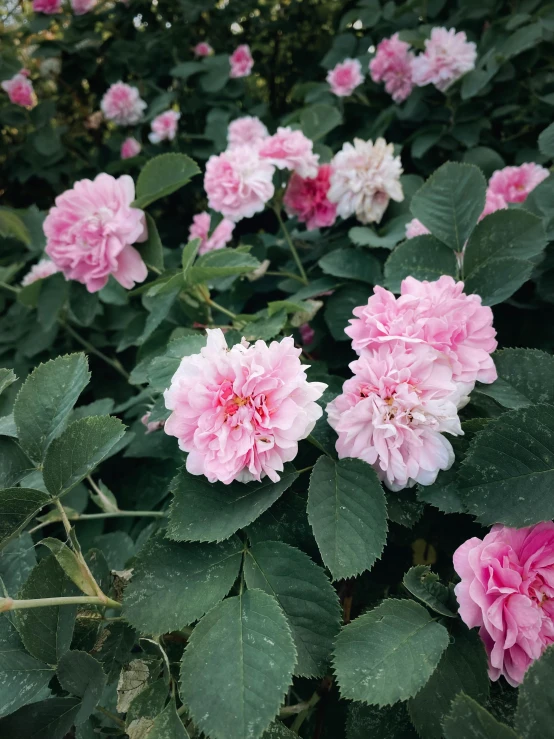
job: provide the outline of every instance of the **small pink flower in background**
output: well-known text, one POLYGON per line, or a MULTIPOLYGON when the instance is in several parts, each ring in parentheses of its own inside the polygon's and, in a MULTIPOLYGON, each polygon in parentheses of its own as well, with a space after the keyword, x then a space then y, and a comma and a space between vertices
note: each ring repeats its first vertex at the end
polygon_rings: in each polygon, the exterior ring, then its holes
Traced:
POLYGON ((50 259, 42 259, 37 263, 36 263, 24 277, 21 282, 21 286, 25 287, 39 280, 44 279, 59 271, 58 267, 50 259))
POLYGON ((315 333, 309 323, 303 323, 299 328, 300 333, 302 342, 304 345, 308 345, 312 343, 315 337, 315 333))
POLYGON ((230 78, 242 78, 250 75, 254 62, 249 46, 247 44, 238 46, 229 58, 231 68, 230 73, 230 78))
POLYGON ((460 546, 454 554, 454 567, 462 581, 454 588, 459 604, 459 614, 469 628, 478 627, 489 658, 489 678, 495 682, 502 674, 513 688, 521 683, 528 668, 554 640, 554 524, 550 521, 526 528, 515 529, 496 524, 483 539, 473 537, 460 546))
POLYGON ((206 42, 200 42, 196 44, 193 50, 194 54, 198 57, 206 57, 211 55, 214 51, 210 44, 206 42))
POLYGON ((479 218, 479 221, 488 215, 498 210, 508 208, 507 203, 503 196, 497 193, 493 192, 489 186, 486 192, 486 198, 485 207, 479 218))
POLYGON ((406 224, 406 239, 411 239, 418 236, 431 234, 430 232, 417 218, 413 218, 410 222, 406 224))
POLYGON ((75 15, 82 15, 87 13, 91 11, 95 7, 97 0, 70 0, 73 11, 75 15))
POLYGON ((150 142, 157 144, 164 140, 172 141, 176 135, 178 126, 178 122, 181 116, 181 113, 171 110, 167 110, 154 118, 151 124, 152 131, 149 135, 150 142))
POLYGON ((141 99, 138 89, 120 81, 112 84, 103 97, 101 103, 101 109, 106 119, 112 121, 118 125, 133 125, 139 122, 142 118, 143 112, 146 107, 146 102, 141 99))
POLYGON ((465 32, 456 33, 455 29, 436 27, 431 30, 431 38, 425 41, 425 52, 414 58, 412 62, 412 74, 413 82, 420 87, 432 83, 441 91, 444 92, 456 81, 466 73, 474 69, 477 55, 476 46, 474 42, 468 42, 465 32))
POLYGON ((233 148, 242 145, 259 146, 268 135, 268 131, 266 127, 257 117, 249 116, 244 116, 233 121, 228 125, 227 137, 229 148, 233 148))
POLYGON ((401 295, 397 298, 390 292, 381 287, 374 287, 374 295, 369 298, 367 305, 354 308, 354 316, 345 332, 352 340, 352 347, 359 354, 375 348, 380 344, 400 339, 408 345, 425 342, 447 357, 452 367, 455 382, 471 385, 477 380, 484 383, 493 383, 497 377, 495 365, 490 355, 496 348, 495 331, 492 325, 493 315, 490 307, 481 305, 481 298, 475 294, 467 295, 463 292, 464 282, 456 282, 451 276, 443 276, 434 282, 420 281, 408 276, 401 284, 401 295))
POLYGON ((464 388, 454 381, 448 358, 425 343, 407 345, 400 341, 383 343, 349 365, 355 375, 343 384, 343 392, 327 406, 328 422, 338 435, 336 446, 339 458, 351 457, 361 459, 374 467, 379 477, 390 490, 399 490, 416 484, 429 485, 434 482, 440 470, 449 469, 455 460, 450 442, 442 434, 462 435, 457 409, 464 401, 464 388))
POLYGON ((400 177, 403 172, 400 157, 394 157, 394 146, 379 138, 374 142, 355 139, 353 144, 346 142, 332 160, 331 185, 328 195, 330 201, 337 204, 337 214, 345 219, 354 214, 361 223, 379 223, 388 205, 390 198, 400 203, 404 198, 400 177))
POLYGON ((189 229, 189 241, 200 237, 201 241, 198 253, 201 255, 208 252, 224 248, 231 239, 235 225, 232 221, 223 218, 213 231, 211 238, 209 234, 211 219, 210 215, 206 212, 202 212, 193 217, 193 222, 189 229))
POLYGON ((333 69, 328 72, 326 79, 331 88, 332 93, 340 97, 350 96, 357 86, 363 83, 364 79, 361 69, 361 63, 356 59, 345 59, 344 61, 337 64, 333 69))
POLYGON ((33 0, 33 10, 38 13, 49 14, 55 14, 61 12, 62 0, 33 0))
POLYGON ((274 191, 273 181, 274 167, 268 160, 260 159, 256 149, 249 146, 238 146, 219 155, 212 155, 207 162, 204 180, 204 185, 210 208, 220 213, 235 223, 264 210, 266 202, 273 197, 274 191))
POLYGON ((152 412, 148 412, 142 416, 141 419, 142 424, 147 428, 145 434, 149 434, 159 430, 164 427, 165 422, 164 420, 151 422, 149 420, 152 412))
POLYGON ((296 216, 301 223, 306 223, 307 230, 332 226, 336 219, 336 204, 329 201, 327 196, 330 185, 331 166, 327 164, 319 166, 318 172, 315 178, 302 178, 297 173, 293 173, 289 181, 283 200, 287 213, 291 216, 296 216))
POLYGON ((120 155, 121 155, 121 159, 125 159, 132 158, 140 154, 142 148, 140 143, 133 137, 129 137, 122 143, 120 155))
POLYGON ((510 166, 494 172, 489 181, 489 188, 491 192, 502 197, 508 203, 522 203, 533 189, 549 176, 549 171, 545 168, 535 163, 525 163, 519 166, 510 166))
POLYGON ((33 107, 37 101, 32 83, 28 78, 28 73, 25 69, 20 72, 9 80, 5 80, 1 84, 2 89, 7 92, 11 102, 22 107, 33 107))
POLYGON ((147 269, 139 253, 132 245, 147 238, 144 214, 142 210, 130 206, 136 196, 132 177, 125 175, 118 178, 102 173, 92 181, 87 179, 76 182, 72 188, 56 198, 55 206, 51 208, 43 226, 47 241, 46 253, 67 278, 85 284, 90 293, 103 289, 111 274, 124 287, 131 290, 137 282, 146 280, 147 269))
POLYGON ((285 462, 294 460, 298 451, 298 442, 308 436, 322 412, 317 402, 327 385, 317 382, 309 383, 299 357, 301 350, 296 348, 291 336, 268 344, 260 340, 251 345, 244 340, 228 350, 223 332, 219 329, 207 329, 207 346, 199 354, 184 357, 164 395, 166 406, 172 413, 165 425, 165 432, 179 440, 179 448, 188 453, 186 468, 192 475, 205 475, 210 482, 220 481, 224 483, 258 481, 267 476, 274 482, 278 481, 285 462))
POLYGON ((259 150, 260 157, 267 160, 279 169, 287 169, 295 171, 302 177, 317 177, 319 156, 313 153, 313 142, 309 139, 299 130, 293 130, 289 127, 279 127, 274 135, 264 139, 259 150))
POLYGON ((384 39, 378 44, 376 54, 369 64, 370 76, 375 83, 384 82, 386 92, 391 95, 395 102, 400 103, 407 99, 413 89, 412 72, 412 62, 415 55, 410 51, 411 45, 399 39, 398 32, 389 39, 384 39))

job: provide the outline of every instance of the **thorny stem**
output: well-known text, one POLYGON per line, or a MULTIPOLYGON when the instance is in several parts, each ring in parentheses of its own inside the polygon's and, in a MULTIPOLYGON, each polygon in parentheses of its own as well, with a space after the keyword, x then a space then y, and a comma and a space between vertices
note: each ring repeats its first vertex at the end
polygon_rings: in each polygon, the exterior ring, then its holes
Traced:
POLYGON ((71 605, 94 605, 113 608, 122 608, 120 603, 105 596, 102 598, 94 596, 68 596, 66 597, 61 597, 15 600, 11 598, 0 598, 0 613, 9 611, 35 608, 52 606, 71 605))
POLYGON ((119 360, 110 358, 91 344, 77 332, 65 321, 60 321, 63 328, 90 353, 97 356, 123 376, 127 380, 131 379, 129 373, 124 369, 119 360))
POLYGON ((280 209, 279 207, 275 207, 274 211, 286 241, 291 251, 292 255, 300 273, 302 283, 308 286, 308 279, 305 271, 300 259, 299 255, 282 218, 280 209))

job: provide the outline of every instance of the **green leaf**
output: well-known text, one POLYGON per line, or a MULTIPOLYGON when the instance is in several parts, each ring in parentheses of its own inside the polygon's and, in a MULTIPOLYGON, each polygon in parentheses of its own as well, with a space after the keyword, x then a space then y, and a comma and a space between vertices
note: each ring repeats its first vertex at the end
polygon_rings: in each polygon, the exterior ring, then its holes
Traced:
POLYGON ((137 339, 135 343, 139 345, 143 344, 162 323, 167 317, 183 286, 179 276, 175 281, 172 280, 167 286, 154 296, 143 296, 143 306, 149 310, 143 332, 137 339))
POLYGON ((127 712, 125 720, 127 731, 130 737, 135 736, 135 731, 140 736, 139 728, 141 723, 147 721, 152 724, 155 718, 164 708, 168 693, 168 687, 163 679, 159 679, 150 684, 133 699, 127 712))
POLYGON ((499 53, 507 59, 510 59, 535 46, 542 40, 542 27, 540 21, 526 26, 517 30, 504 41, 500 46, 499 53))
POLYGON ((199 174, 200 170, 194 161, 184 154, 166 153, 157 156, 149 160, 140 172, 136 185, 136 199, 132 205, 136 208, 143 208, 155 201, 172 193, 179 189, 189 182, 192 177, 199 174))
POLYGON ((367 739, 371 737, 391 739, 417 739, 417 735, 411 724, 406 708, 403 704, 381 708, 360 703, 351 703, 348 708, 348 713, 346 729, 346 739, 367 739))
POLYGON ((25 652, 19 636, 6 615, 2 615, 0 619, 0 717, 12 713, 32 700, 47 685, 54 674, 53 669, 46 664, 32 657, 25 652))
POLYGON ((254 257, 247 253, 228 248, 205 253, 197 259, 195 263, 188 271, 186 277, 186 281, 188 285, 194 285, 200 283, 210 282, 218 278, 245 274, 253 271, 260 266, 260 262, 254 257))
POLYGON ((0 236, 7 238, 14 238, 22 242, 27 246, 31 246, 31 236, 25 224, 15 212, 5 207, 0 207, 0 236))
POLYGON ((174 701, 172 699, 166 707, 155 719, 151 729, 147 735, 148 739, 189 739, 189 735, 185 729, 181 720, 178 715, 174 701))
POLYGON ((136 247, 140 253, 142 258, 147 266, 155 268, 155 270, 163 271, 164 267, 164 263, 163 248, 156 224, 154 220, 150 214, 145 214, 146 219, 147 231, 148 236, 146 241, 136 245, 136 247))
POLYGON ((301 551, 282 542, 260 542, 246 551, 244 570, 248 589, 258 588, 275 597, 288 619, 297 652, 295 674, 310 677, 323 675, 329 663, 333 642, 340 628, 340 607, 337 595, 323 570, 301 551))
POLYGON ((419 280, 435 280, 444 275, 450 275, 456 279, 458 272, 456 254, 433 236, 423 235, 405 241, 392 251, 385 264, 384 270, 386 286, 393 292, 399 293, 402 280, 409 276, 413 277, 419 280))
POLYGON ((452 709, 443 724, 443 731, 445 739, 517 739, 516 733, 508 726, 497 721, 489 712, 470 697, 461 692, 452 703, 452 709))
POLYGON ((170 70, 170 74, 175 77, 178 77, 182 79, 186 79, 192 75, 204 69, 203 63, 199 61, 189 61, 187 62, 182 62, 178 64, 170 70))
POLYGON ((333 106, 322 104, 315 104, 303 110, 300 117, 301 128, 306 137, 314 141, 321 139, 328 133, 342 123, 342 116, 338 109, 333 106))
MULTIPOLYGON (((69 650, 73 634, 76 611, 76 607, 67 605, 17 610, 13 612, 14 622, 24 644, 30 654, 43 662, 53 665, 69 650)), ((39 562, 33 569, 18 595, 18 599, 32 599, 63 596, 75 593, 74 585, 69 581, 54 557, 50 555, 39 562)))
POLYGON ((67 697, 52 697, 21 708, 0 722, 0 733, 6 737, 19 737, 27 739, 63 739, 72 727, 79 712, 81 704, 79 698, 67 697))
POLYGON ((344 333, 344 329, 350 324, 348 322, 353 316, 352 312, 355 307, 366 304, 372 292, 370 288, 359 284, 353 283, 335 291, 326 302, 324 317, 333 339, 337 341, 350 341, 350 337, 344 333))
POLYGON ((336 643, 334 666, 342 697, 375 705, 384 706, 413 697, 427 682, 436 668, 449 640, 448 631, 432 617, 427 610, 413 601, 388 599, 377 607, 354 620, 341 631, 336 643))
MULTIPOLYGON (((3 584, 5 592, 9 594, 16 594, 36 564, 35 547, 31 534, 23 533, 1 548, 0 555, 0 578, 3 584)), ((3 589, 0 584, 0 591, 3 589)))
POLYGON ((124 614, 129 623, 143 633, 160 634, 181 629, 197 620, 224 598, 237 578, 242 560, 242 544, 237 536, 217 544, 181 543, 171 542, 159 535, 150 539, 133 562, 133 576, 125 591, 124 604, 124 614))
POLYGON ((431 571, 429 566, 425 565, 418 565, 411 568, 404 577, 403 583, 407 590, 419 600, 436 612, 444 616, 455 618, 456 614, 451 611, 446 605, 449 594, 448 588, 440 583, 439 577, 431 571))
POLYGON ((48 449, 44 460, 43 473, 45 485, 53 496, 59 496, 69 491, 88 474, 93 471, 108 454, 113 447, 123 436, 125 432, 125 427, 119 419, 109 416, 98 416, 85 418, 72 422, 59 438, 54 440, 48 449))
POLYGON ((412 720, 420 735, 428 739, 440 739, 443 735, 441 723, 449 711, 453 700, 460 691, 481 703, 486 703, 489 693, 489 681, 487 671, 487 659, 483 644, 477 633, 468 629, 462 624, 456 624, 451 642, 444 653, 435 671, 427 683, 417 695, 408 702, 408 709, 412 720))
POLYGON ((546 237, 541 219, 523 210, 501 210, 489 215, 478 224, 470 238, 464 254, 463 269, 466 292, 481 295, 484 305, 494 305, 508 299, 529 277, 533 268, 532 258, 540 254, 546 246, 546 237))
POLYGON ((16 484, 32 470, 34 466, 23 452, 15 440, 6 436, 0 436, 0 488, 8 488, 16 484))
POLYGON ((259 590, 248 590, 240 596, 228 598, 209 612, 194 629, 183 656, 181 670, 181 696, 198 728, 213 739, 242 739, 260 736, 276 715, 291 681, 296 658, 295 649, 288 624, 275 598, 259 590))
POLYGON ((39 293, 37 303, 37 315, 38 321, 45 331, 51 330, 56 323, 67 300, 69 292, 69 284, 61 273, 57 273, 42 280, 42 286, 39 293))
POLYGON ((345 247, 330 252, 320 259, 318 263, 324 273, 341 278, 346 278, 368 283, 372 285, 379 284, 382 278, 380 264, 376 257, 364 250, 360 249, 345 247))
POLYGON ((65 427, 69 415, 78 397, 90 379, 86 357, 82 352, 56 358, 38 366, 29 376, 21 388, 14 404, 14 417, 18 432, 19 442, 26 453, 34 462, 40 462, 52 440, 58 436, 65 427))
POLYGON ((285 725, 278 721, 275 721, 262 735, 261 739, 295 739, 298 735, 287 728, 285 725))
POLYGON ((387 525, 385 498, 383 490, 375 472, 371 466, 358 459, 344 459, 336 461, 322 455, 315 464, 310 477, 308 504, 308 517, 324 562, 335 580, 355 576, 371 568, 382 553, 386 541, 387 525))
POLYGON ((187 243, 183 250, 182 255, 182 264, 183 278, 186 279, 188 271, 189 271, 196 257, 202 240, 197 238, 187 243))
POLYGON ((106 677, 99 662, 87 653, 82 651, 69 651, 60 659, 57 670, 57 676, 63 690, 81 699, 81 704, 75 719, 76 724, 82 724, 95 709, 102 695, 106 682, 106 677))
POLYGON ((475 436, 459 472, 460 492, 468 511, 484 525, 499 523, 518 528, 554 518, 554 498, 551 493, 554 482, 554 405, 534 405, 519 410, 509 411, 497 418, 489 421, 485 429, 475 436))
POLYGON ((493 355, 494 361, 498 374, 498 379, 490 385, 478 384, 477 389, 480 393, 492 398, 505 408, 516 409, 526 407, 535 403, 554 403, 554 356, 535 349, 505 349, 493 355))
POLYGON ((214 93, 218 92, 224 88, 229 79, 230 67, 229 56, 225 54, 218 54, 214 56, 203 59, 203 66, 209 70, 200 76, 200 86, 205 92, 214 93))
POLYGON ((480 170, 476 166, 451 162, 447 162, 433 174, 413 197, 411 203, 411 213, 428 228, 431 234, 455 251, 462 252, 465 244, 483 210, 485 203, 486 182, 480 170))
POLYGON ((254 341, 261 339, 266 341, 277 335, 285 326, 287 319, 287 314, 286 310, 282 309, 270 316, 264 315, 257 319, 246 324, 241 332, 248 341, 254 341))
POLYGON ((108 678, 108 683, 112 683, 119 676, 122 666, 129 661, 132 649, 136 641, 137 636, 135 631, 131 627, 124 623, 118 622, 114 622, 108 624, 102 632, 97 645, 94 650, 94 655, 97 660, 100 661, 108 678))
POLYGON ((55 538, 45 538, 40 541, 40 545, 45 545, 51 552, 62 569, 72 582, 85 594, 91 596, 98 595, 93 581, 89 573, 80 563, 73 551, 63 542, 55 538))
POLYGON ((4 544, 27 525, 29 521, 33 518, 50 499, 48 495, 41 491, 27 488, 15 487, 5 489, 0 491, 0 545, 4 544))
POLYGON ((5 390, 12 384, 18 379, 12 369, 0 368, 0 395, 5 390))
POLYGON ((549 645, 537 661, 533 662, 525 674, 522 684, 519 688, 517 710, 515 718, 515 727, 521 739, 529 739, 539 737, 548 737, 552 731, 552 719, 554 708, 554 697, 552 693, 552 682, 554 674, 554 647, 549 645))
POLYGON ((547 128, 543 130, 539 136, 538 141, 539 151, 550 159, 554 158, 554 122, 547 127, 547 128))
POLYGON ((102 310, 98 293, 90 294, 85 286, 72 280, 69 284, 69 306, 70 312, 74 319, 80 324, 84 326, 90 326, 93 322, 95 317, 102 310))
POLYGON ((148 380, 153 390, 160 392, 166 389, 170 385, 171 379, 177 370, 183 357, 200 353, 201 349, 205 347, 206 343, 206 336, 198 335, 193 336, 186 336, 170 341, 164 353, 153 359, 147 373, 148 380))

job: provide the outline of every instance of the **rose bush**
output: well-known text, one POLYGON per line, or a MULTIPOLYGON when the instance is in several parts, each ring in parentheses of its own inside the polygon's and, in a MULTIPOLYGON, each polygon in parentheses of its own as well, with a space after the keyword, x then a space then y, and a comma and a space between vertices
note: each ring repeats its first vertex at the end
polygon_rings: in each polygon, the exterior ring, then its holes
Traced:
POLYGON ((0 70, 0 736, 51 739, 127 736, 131 739, 312 739, 530 737, 551 735, 554 662, 554 290, 553 67, 554 11, 545 3, 415 1, 191 2, 37 0, 3 7, 0 70))

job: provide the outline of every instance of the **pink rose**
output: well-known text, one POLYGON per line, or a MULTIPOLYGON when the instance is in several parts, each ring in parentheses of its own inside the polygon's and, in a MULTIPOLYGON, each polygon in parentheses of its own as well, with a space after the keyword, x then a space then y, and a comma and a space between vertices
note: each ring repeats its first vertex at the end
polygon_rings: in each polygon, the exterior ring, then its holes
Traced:
POLYGON ((336 446, 339 458, 353 457, 361 459, 374 467, 379 477, 390 490, 397 491, 415 484, 429 485, 434 482, 439 471, 449 469, 454 461, 454 453, 450 443, 442 434, 463 434, 456 409, 465 401, 464 388, 453 380, 452 370, 447 358, 427 344, 405 344, 401 341, 382 343, 349 365, 355 376, 343 384, 343 392, 327 406, 328 422, 338 435, 336 446))
POLYGON ((479 218, 479 221, 488 215, 498 210, 508 208, 507 203, 503 196, 490 189, 490 183, 486 193, 486 200, 484 209, 479 218))
POLYGON ((484 383, 493 383, 498 376, 491 355, 497 346, 491 308, 481 305, 481 298, 475 294, 467 295, 463 292, 464 282, 456 282, 451 276, 443 276, 438 280, 430 282, 408 277, 401 283, 401 295, 397 298, 390 292, 380 287, 374 287, 374 295, 369 298, 367 305, 355 308, 353 312, 355 318, 350 319, 351 326, 345 329, 345 333, 352 338, 353 349, 359 354, 380 344, 400 339, 407 343, 427 343, 443 354, 449 359, 455 381, 472 385, 477 380, 484 383))
POLYGON ((39 280, 44 279, 58 272, 58 268, 53 262, 48 259, 42 259, 32 267, 30 270, 23 278, 20 286, 25 287, 39 280))
POLYGON ((22 107, 33 107, 37 102, 32 83, 28 78, 28 73, 24 69, 9 80, 1 82, 1 88, 7 92, 11 102, 22 107))
POLYGON ((110 120, 119 125, 133 125, 139 122, 142 118, 143 112, 146 107, 146 102, 141 99, 138 89, 120 81, 112 84, 103 97, 101 103, 101 109, 106 119, 110 120))
POLYGON ((266 159, 279 169, 287 169, 295 171, 302 177, 317 177, 319 156, 313 153, 313 142, 309 139, 299 130, 293 130, 289 127, 279 127, 276 134, 264 139, 259 150, 259 154, 262 159, 266 159))
POLYGON ((268 135, 268 131, 266 127, 257 117, 249 116, 244 116, 233 121, 228 125, 227 137, 229 148, 233 148, 237 146, 248 145, 258 147, 268 135))
POLYGON ((459 614, 469 628, 478 627, 489 658, 489 677, 495 682, 502 674, 514 688, 521 683, 526 671, 533 661, 539 658, 546 647, 554 642, 554 523, 550 521, 526 528, 516 529, 496 524, 483 539, 473 537, 460 546, 454 554, 454 568, 462 580, 454 589, 460 606, 459 614))
POLYGON ((87 13, 94 8, 96 4, 96 0, 71 0, 71 6, 75 15, 82 15, 87 13))
POLYGON ((208 197, 209 206, 234 222, 250 217, 264 209, 267 202, 274 194, 273 178, 274 168, 269 161, 261 159, 255 149, 249 146, 239 146, 217 155, 212 155, 207 162, 204 181, 204 187, 208 197))
POLYGON ((149 434, 159 430, 164 427, 165 421, 158 421, 150 422, 149 419, 151 415, 151 412, 146 412, 141 418, 141 422, 146 428, 145 434, 149 434))
POLYGON ((62 0, 33 0, 33 8, 34 12, 46 14, 55 14, 60 12, 62 4, 62 0))
POLYGON ((230 57, 229 60, 231 68, 230 73, 230 78, 239 78, 249 76, 251 72, 254 62, 249 46, 245 44, 237 47, 230 57))
POLYGON ((549 176, 549 172, 546 168, 534 163, 525 163, 519 166, 510 166, 494 172, 489 181, 489 189, 494 195, 502 197, 508 203, 522 203, 533 189, 549 176))
POLYGON ((328 164, 320 165, 315 178, 303 178, 294 172, 289 181, 283 200, 287 213, 292 216, 296 216, 300 222, 305 223, 308 230, 332 226, 336 219, 336 204, 330 202, 327 196, 330 185, 331 166, 328 164))
POLYGON ((171 110, 167 110, 154 118, 151 124, 152 131, 149 135, 150 142, 157 144, 164 140, 172 141, 174 139, 177 132, 178 122, 181 116, 181 113, 171 110))
POLYGON ((425 52, 412 60, 412 78, 414 83, 419 86, 424 86, 431 83, 444 93, 451 85, 467 72, 474 69, 477 55, 476 46, 473 42, 468 42, 465 32, 456 33, 455 29, 436 27, 431 30, 431 38, 425 41, 425 52))
POLYGON ((75 183, 74 187, 56 198, 56 205, 50 210, 43 227, 47 240, 46 253, 68 279, 76 280, 86 285, 88 292, 95 292, 106 286, 110 273, 125 288, 130 289, 147 278, 147 269, 139 253, 132 245, 147 238, 144 215, 143 211, 130 206, 136 196, 132 178, 126 175, 116 178, 102 172, 93 181, 85 179, 75 183))
POLYGON ((223 218, 213 231, 211 238, 209 234, 211 219, 210 215, 205 211, 193 217, 193 222, 189 229, 189 241, 198 238, 202 240, 198 252, 201 255, 208 252, 224 248, 231 239, 235 224, 230 220, 223 218))
POLYGON ((220 481, 227 485, 235 480, 247 482, 268 477, 274 482, 278 481, 285 462, 294 460, 298 451, 298 441, 308 436, 323 411, 317 403, 326 387, 323 383, 309 383, 299 357, 301 350, 296 348, 291 336, 268 344, 260 340, 251 345, 244 340, 229 350, 221 329, 207 330, 207 346, 198 354, 184 357, 164 395, 166 406, 172 413, 165 425, 165 432, 179 440, 179 447, 187 453, 186 470, 193 475, 205 475, 210 482, 220 481))
POLYGON ((328 72, 326 79, 331 88, 332 93, 340 97, 350 96, 355 89, 364 81, 364 76, 361 71, 361 63, 356 59, 347 59, 342 62, 338 63, 333 69, 328 72))
POLYGON ((132 158, 140 154, 142 148, 140 143, 136 139, 132 137, 128 137, 122 144, 120 153, 121 159, 125 159, 132 158))
POLYGON ((211 55, 214 51, 210 44, 206 42, 200 42, 196 44, 193 50, 195 56, 200 57, 206 57, 211 55))
POLYGON ((413 88, 412 73, 412 62, 414 57, 409 44, 400 40, 396 32, 390 39, 384 39, 378 44, 375 56, 370 62, 369 67, 372 80, 377 83, 384 82, 387 93, 391 95, 394 101, 398 103, 404 101, 410 94, 413 88))
POLYGON ((418 236, 431 234, 430 232, 417 218, 413 218, 410 222, 406 224, 406 239, 411 239, 418 236))

